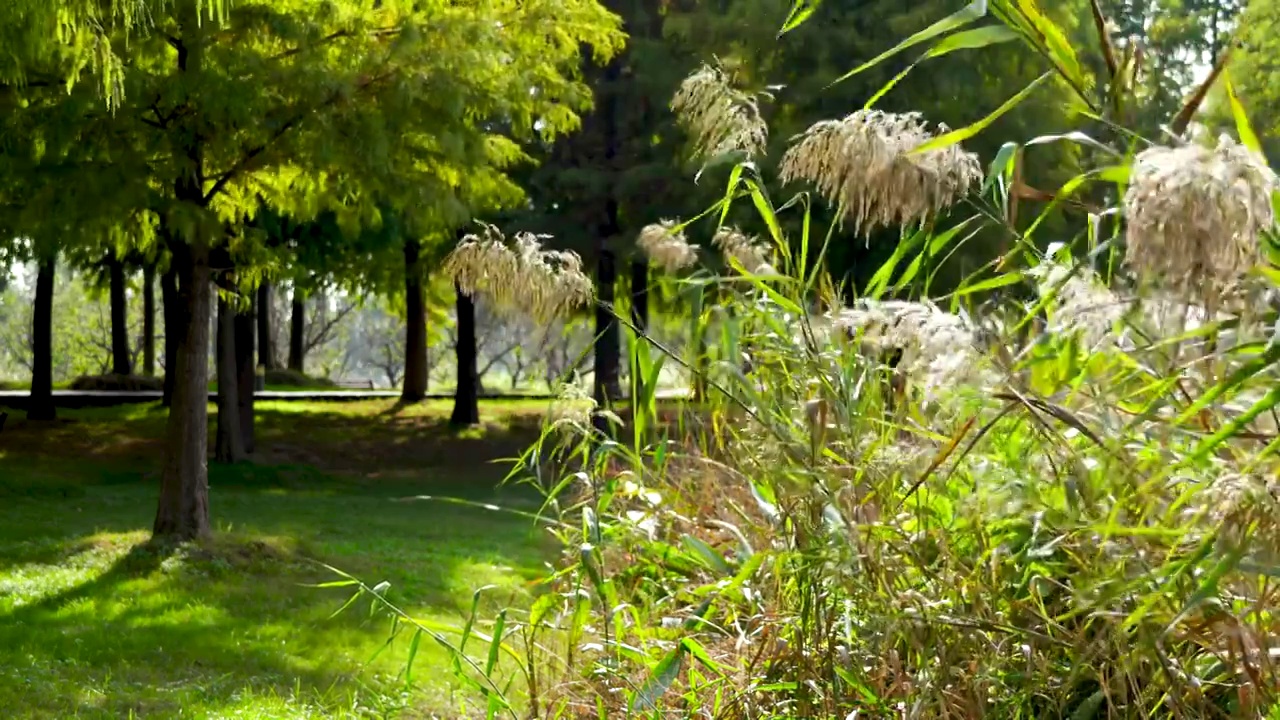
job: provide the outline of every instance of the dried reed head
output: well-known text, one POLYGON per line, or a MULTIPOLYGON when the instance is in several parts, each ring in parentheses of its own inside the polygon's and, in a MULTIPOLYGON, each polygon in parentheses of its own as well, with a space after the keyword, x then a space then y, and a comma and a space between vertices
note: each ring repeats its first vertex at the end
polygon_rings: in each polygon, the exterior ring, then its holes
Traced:
POLYGON ((576 430, 581 430, 591 427, 591 419, 596 406, 595 402, 585 388, 577 382, 565 382, 560 384, 556 397, 549 409, 547 421, 553 426, 562 427, 566 426, 576 430))
POLYGON ((1035 268, 1033 272, 1037 280, 1037 290, 1041 297, 1055 295, 1055 303, 1048 328, 1050 332, 1065 334, 1079 333, 1085 346, 1095 348, 1116 340, 1115 328, 1129 310, 1131 303, 1119 297, 1101 282, 1100 278, 1089 268, 1074 269, 1063 263, 1049 261, 1035 268))
POLYGON ((774 270, 769 261, 767 249, 755 239, 746 235, 736 228, 730 227, 721 227, 713 238, 713 245, 719 249, 727 261, 734 260, 749 273, 762 275, 773 274, 774 270))
POLYGON ((671 220, 663 220, 658 223, 646 226, 639 235, 637 243, 650 260, 668 272, 676 273, 697 263, 697 252, 687 241, 675 222, 671 220))
POLYGON ((593 295, 593 285, 582 269, 581 259, 574 253, 542 249, 541 242, 548 237, 524 233, 516 234, 514 245, 509 245, 496 227, 486 225, 481 235, 467 235, 445 260, 445 270, 465 293, 488 297, 498 313, 508 315, 527 315, 540 322, 548 322, 572 309, 589 303, 593 295))
POLYGON ((671 101, 671 107, 684 127, 694 136, 695 156, 709 159, 733 151, 742 151, 750 158, 763 154, 767 143, 767 127, 761 115, 755 98, 733 87, 723 70, 704 65, 685 79, 671 101))
POLYGON ((780 168, 782 181, 811 180, 826 199, 841 206, 845 218, 854 220, 855 232, 869 232, 880 226, 903 225, 923 221, 956 202, 983 180, 977 157, 955 145, 919 153, 911 152, 934 137, 918 113, 898 114, 863 109, 840 120, 824 121, 811 126, 785 154, 780 168))
POLYGON ((1259 234, 1275 224, 1270 194, 1279 187, 1275 174, 1257 154, 1224 136, 1214 148, 1193 144, 1175 147, 1157 146, 1137 155, 1125 199, 1127 262, 1140 276, 1166 284, 1185 298, 1198 298, 1209 308, 1217 308, 1223 295, 1236 289, 1244 274, 1260 261, 1259 234))
POLYGON ((965 318, 941 310, 931 304, 906 301, 881 301, 863 300, 854 306, 840 311, 833 317, 833 326, 874 352, 901 351, 902 355, 897 367, 911 381, 921 386, 929 397, 944 388, 987 384, 991 381, 982 371, 981 355, 974 330, 965 318))

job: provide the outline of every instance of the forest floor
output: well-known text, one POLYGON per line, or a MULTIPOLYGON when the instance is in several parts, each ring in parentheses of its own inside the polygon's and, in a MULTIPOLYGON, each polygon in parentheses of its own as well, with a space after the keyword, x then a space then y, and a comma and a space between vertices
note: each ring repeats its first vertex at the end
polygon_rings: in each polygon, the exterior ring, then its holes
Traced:
POLYGON ((417 617, 457 625, 470 610, 475 589, 489 585, 482 609, 522 602, 552 550, 528 518, 450 503, 399 500, 425 493, 536 510, 538 498, 522 488, 498 488, 509 467, 493 461, 515 457, 535 439, 546 402, 503 402, 482 405, 483 427, 456 434, 447 429, 447 401, 401 408, 386 400, 348 403, 258 403, 258 449, 253 464, 210 467, 211 505, 216 537, 203 547, 158 551, 146 543, 155 508, 165 411, 155 404, 63 412, 57 424, 39 425, 12 418, 0 437, 0 707, 5 718, 213 718, 458 717, 462 695, 450 678, 445 651, 429 641, 420 644, 410 692, 399 677, 409 650, 407 634, 380 656, 391 626, 385 615, 372 619, 365 599, 336 616, 352 589, 308 586, 338 579, 322 562, 374 584, 388 580, 387 598, 417 617))

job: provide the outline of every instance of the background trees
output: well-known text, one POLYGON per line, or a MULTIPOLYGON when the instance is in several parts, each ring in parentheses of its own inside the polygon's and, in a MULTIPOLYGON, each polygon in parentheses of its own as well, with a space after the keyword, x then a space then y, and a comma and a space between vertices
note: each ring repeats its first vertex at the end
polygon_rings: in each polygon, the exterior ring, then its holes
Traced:
MULTIPOLYGON (((1009 43, 989 42, 964 63, 920 62, 911 51, 849 78, 845 73, 955 9, 941 0, 907 6, 888 0, 826 0, 821 17, 778 39, 775 28, 791 9, 791 0, 560 0, 482 3, 267 0, 100 4, 21 1, 0 11, 13 51, 1 64, 0 258, 27 268, 6 290, 0 333, 8 373, 32 384, 34 417, 52 416, 51 386, 79 375, 164 371, 173 409, 158 533, 201 534, 206 393, 212 374, 223 394, 219 416, 228 461, 252 445, 252 385, 256 366, 375 379, 416 402, 432 383, 458 390, 457 423, 475 422, 476 397, 493 367, 524 377, 531 359, 563 371, 580 358, 576 345, 589 335, 598 398, 622 396, 625 349, 615 314, 650 330, 666 321, 652 314, 689 312, 659 286, 633 240, 644 226, 664 218, 692 218, 723 192, 727 162, 691 162, 688 141, 665 106, 683 78, 702 63, 714 63, 760 101, 774 151, 814 122, 857 110, 895 77, 894 91, 876 100, 878 108, 921 111, 930 121, 959 127, 1000 106, 1039 75, 1034 61, 1009 43), (580 251, 595 268, 602 306, 593 318, 574 318, 584 329, 515 328, 486 315, 483 298, 466 298, 431 273, 440 259, 478 221, 551 234, 555 245, 580 251), (219 352, 213 307, 221 305, 228 320, 219 352)), ((1274 93, 1266 49, 1276 3, 1256 0, 1244 11, 1236 0, 1099 0, 1116 46, 1141 62, 1130 110, 1155 129, 1239 27, 1237 86, 1262 119, 1274 93)), ((999 138, 1054 134, 1080 122, 1063 86, 1047 83, 969 144, 989 163, 1001 150, 999 138)), ((853 289, 896 247, 900 229, 890 227, 867 241, 838 233, 826 262, 853 289)), ((1077 173, 1082 150, 1062 141, 1034 146, 1021 182, 1050 191, 1077 173)), ((1073 37, 1096 35, 1089 1, 1075 0, 1046 8, 1073 37)), ((1005 237, 989 231, 966 244, 955 278, 1000 256, 1005 237)), ((1051 220, 1038 233, 1045 243, 1078 230, 1071 217, 1051 220)), ((717 217, 690 226, 690 239, 707 246, 717 217)), ((1103 58, 1081 53, 1087 72, 1105 71, 1103 58)), ((787 197, 801 189, 769 182, 770 197, 787 197)), ((734 215, 748 232, 762 233, 758 218, 734 215)), ((792 227, 801 214, 783 208, 778 219, 792 227)), ((1277 129, 1262 123, 1264 141, 1274 144, 1277 129)))

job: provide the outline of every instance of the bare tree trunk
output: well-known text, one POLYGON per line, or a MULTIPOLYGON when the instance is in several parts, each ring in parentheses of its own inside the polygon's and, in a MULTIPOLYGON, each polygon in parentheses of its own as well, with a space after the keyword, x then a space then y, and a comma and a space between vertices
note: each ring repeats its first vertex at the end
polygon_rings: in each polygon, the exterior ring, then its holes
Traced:
MULTIPOLYGON (((613 313, 613 307, 617 277, 614 252, 605 247, 603 240, 598 251, 596 287, 598 303, 596 309, 596 336, 594 352, 594 398, 599 408, 607 408, 611 402, 621 397, 621 347, 618 323, 613 313)), ((596 428, 606 433, 610 430, 607 419, 603 414, 598 414, 594 417, 596 428)))
POLYGON ((127 296, 125 266, 113 250, 108 260, 110 278, 109 283, 112 359, 112 374, 129 376, 132 373, 127 319, 127 296))
POLYGON ((271 312, 273 304, 273 287, 269 281, 263 280, 258 289, 257 302, 257 332, 258 362, 267 370, 276 370, 279 366, 276 356, 274 340, 271 327, 272 319, 271 312))
POLYGON ((149 262, 143 267, 143 374, 150 377, 154 377, 156 370, 155 279, 155 265, 149 262))
POLYGON ((241 430, 236 355, 235 311, 226 300, 220 297, 218 301, 216 361, 217 377, 217 419, 215 449, 215 460, 225 463, 236 463, 247 459, 241 430))
POLYGON ((647 331, 649 318, 649 267, 646 258, 636 258, 631 261, 630 270, 631 315, 633 324, 637 330, 642 332, 647 331))
POLYGON ((456 346, 457 385, 455 392, 455 402, 450 421, 453 426, 471 426, 479 423, 479 388, 475 306, 471 297, 455 284, 456 300, 457 331, 456 346))
POLYGON ((406 304, 406 336, 405 349, 406 353, 402 397, 402 402, 419 402, 426 398, 428 378, 424 284, 419 242, 415 239, 406 241, 404 245, 406 304))
MULTIPOLYGON (((619 329, 613 306, 617 279, 616 256, 610 244, 621 231, 617 198, 611 191, 604 199, 602 223, 598 228, 596 288, 597 295, 596 316, 596 338, 594 352, 594 397, 599 408, 606 409, 612 401, 621 397, 621 347, 619 329)), ((599 120, 602 138, 603 160, 608 172, 617 173, 622 170, 617 166, 620 141, 618 117, 618 84, 622 68, 622 57, 615 57, 604 68, 602 78, 606 90, 600 100, 599 120)), ((603 434, 612 435, 612 426, 603 412, 593 415, 593 426, 603 434)))
POLYGON ((238 406, 240 416, 239 421, 244 450, 247 455, 255 451, 255 382, 256 378, 255 349, 255 320, 252 307, 236 314, 234 318, 234 351, 236 367, 237 394, 238 406))
POLYGON ((52 311, 56 266, 56 256, 39 262, 33 311, 32 348, 33 357, 31 390, 27 410, 28 420, 49 421, 56 419, 56 409, 52 394, 52 311))
POLYGON ((165 329, 164 344, 164 379, 162 404, 166 407, 171 407, 177 374, 176 368, 180 351, 180 343, 185 333, 185 327, 188 320, 184 297, 179 293, 177 273, 171 260, 171 266, 161 277, 161 286, 165 329))
POLYGON ((295 287, 292 296, 290 330, 290 344, 288 362, 288 369, 300 373, 304 373, 305 347, 305 321, 306 317, 305 296, 295 287))
POLYGON ((166 358, 166 374, 174 378, 159 502, 153 532, 154 536, 181 539, 203 538, 211 534, 207 476, 208 428, 208 378, 209 318, 212 292, 210 284, 209 249, 202 241, 192 246, 180 246, 175 253, 179 322, 166 328, 166 335, 177 336, 174 354, 166 358))

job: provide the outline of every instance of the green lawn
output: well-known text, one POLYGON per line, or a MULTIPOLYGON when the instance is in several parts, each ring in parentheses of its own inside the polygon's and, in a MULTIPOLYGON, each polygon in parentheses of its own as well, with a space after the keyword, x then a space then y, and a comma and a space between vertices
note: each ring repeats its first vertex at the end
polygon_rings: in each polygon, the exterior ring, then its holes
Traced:
POLYGON ((423 642, 409 693, 396 678, 408 650, 404 641, 367 663, 388 637, 388 620, 371 619, 367 602, 331 618, 347 597, 344 589, 305 587, 334 578, 317 561, 341 568, 371 583, 390 581, 389 597, 414 614, 441 621, 456 621, 469 609, 473 590, 488 584, 494 606, 527 596, 548 551, 530 521, 504 513, 402 498, 427 493, 532 508, 535 501, 515 490, 495 488, 507 469, 489 461, 516 454, 533 438, 543 404, 507 402, 485 406, 486 427, 458 436, 443 428, 447 402, 399 409, 390 403, 260 404, 258 461, 239 467, 211 466, 211 505, 218 538, 206 546, 166 552, 146 544, 156 496, 163 411, 154 405, 69 412, 52 427, 12 420, 0 436, 0 703, 5 718, 188 718, 459 717, 464 695, 453 690, 442 650, 423 642))

